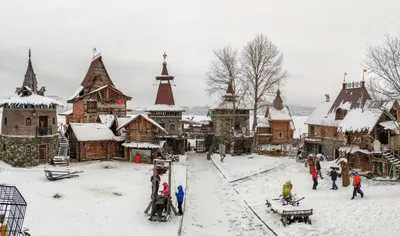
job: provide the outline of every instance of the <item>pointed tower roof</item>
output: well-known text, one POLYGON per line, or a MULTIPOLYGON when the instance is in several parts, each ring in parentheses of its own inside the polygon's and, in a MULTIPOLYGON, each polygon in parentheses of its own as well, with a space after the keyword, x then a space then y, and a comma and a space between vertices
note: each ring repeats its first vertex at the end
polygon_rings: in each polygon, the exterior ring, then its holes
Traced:
POLYGON ((282 110, 283 108, 283 101, 280 95, 281 93, 279 89, 280 88, 278 88, 275 99, 273 101, 273 107, 277 110, 282 110))
POLYGON ((165 53, 163 54, 164 60, 162 64, 163 68, 162 69, 161 76, 157 76, 156 79, 157 80, 173 80, 174 78, 174 76, 170 76, 168 73, 167 64, 166 60, 167 54, 165 53))
POLYGON ((35 72, 34 72, 31 60, 31 49, 29 49, 29 57, 27 70, 25 76, 23 83, 22 88, 25 87, 29 88, 33 93, 36 93, 37 91, 37 81, 35 72))
POLYGON ((232 84, 231 80, 230 82, 229 80, 227 90, 226 89, 226 94, 223 96, 225 101, 227 101, 231 102, 235 101, 237 96, 233 95, 235 94, 232 84))
POLYGON ((100 76, 106 81, 106 84, 108 84, 115 87, 115 86, 108 73, 103 61, 102 60, 102 56, 100 56, 92 60, 92 61, 84 78, 81 84, 85 89, 95 77, 100 76))

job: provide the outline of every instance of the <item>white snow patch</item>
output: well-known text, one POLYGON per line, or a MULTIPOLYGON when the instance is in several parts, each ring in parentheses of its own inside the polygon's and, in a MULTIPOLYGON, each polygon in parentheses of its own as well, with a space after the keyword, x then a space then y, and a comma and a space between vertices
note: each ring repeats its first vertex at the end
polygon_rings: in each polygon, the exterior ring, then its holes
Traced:
POLYGON ((305 124, 314 125, 320 125, 324 124, 325 120, 330 109, 333 103, 334 102, 324 102, 317 106, 316 108, 312 113, 307 119, 305 122, 305 124))
POLYGON ((146 142, 130 142, 128 143, 124 143, 121 145, 125 147, 136 148, 149 149, 153 149, 160 148, 160 145, 155 144, 146 142))
POLYGON ((224 162, 220 162, 220 158, 219 154, 213 154, 212 158, 214 162, 224 173, 229 182, 233 181, 265 171, 273 169, 281 165, 282 163, 281 159, 277 157, 271 157, 255 154, 236 156, 226 155, 224 162))
POLYGON ((100 122, 110 128, 113 124, 115 120, 115 115, 107 114, 109 115, 99 115, 100 122))
POLYGON ((268 108, 269 110, 268 118, 271 120, 282 121, 288 121, 292 120, 292 118, 288 107, 286 106, 285 106, 280 110, 278 110, 271 106, 271 107, 268 108))
POLYGON ((357 132, 366 131, 370 133, 377 123, 382 114, 382 111, 378 109, 370 109, 362 110, 364 109, 353 109, 349 111, 339 126, 339 131, 343 133, 348 131, 351 132, 357 132))
POLYGON ((53 105, 57 105, 63 107, 63 104, 56 100, 49 97, 47 97, 35 94, 31 94, 30 96, 20 96, 17 94, 13 95, 13 96, 6 100, 0 101, 0 105, 9 104, 18 105, 22 104, 37 105, 46 105, 48 106, 53 105))
POLYGON ((97 123, 71 123, 70 125, 72 130, 74 133, 78 141, 98 141, 109 140, 113 140, 114 135, 112 131, 109 128, 109 127, 103 124, 97 123))

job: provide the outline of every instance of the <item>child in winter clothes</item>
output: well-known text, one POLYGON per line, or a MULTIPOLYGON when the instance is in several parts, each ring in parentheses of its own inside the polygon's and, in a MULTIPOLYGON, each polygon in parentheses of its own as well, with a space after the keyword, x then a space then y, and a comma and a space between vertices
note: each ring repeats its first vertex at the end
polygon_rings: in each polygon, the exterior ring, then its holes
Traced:
POLYGON ((168 183, 164 182, 163 185, 164 188, 161 192, 162 195, 167 196, 168 196, 169 192, 169 188, 168 183))
POLYGON ((180 184, 177 189, 178 189, 178 193, 177 191, 175 194, 177 198, 178 206, 178 213, 179 215, 183 215, 182 206, 184 198, 184 193, 183 188, 180 184))
POLYGON ((336 182, 337 178, 337 173, 335 169, 334 168, 331 172, 332 188, 330 189, 335 190, 339 189, 338 188, 335 182, 336 182))
POLYGON ((353 200, 357 193, 357 191, 360 195, 361 193, 361 198, 363 198, 364 194, 362 190, 360 189, 361 187, 361 181, 358 175, 359 174, 353 173, 353 187, 354 185, 353 195, 351 199, 352 200, 353 200))
POLYGON ((316 165, 316 169, 318 174, 320 175, 321 179, 323 179, 323 177, 321 171, 321 167, 320 162, 321 161, 317 160, 316 165))
POLYGON ((316 168, 314 167, 312 171, 313 189, 312 187, 313 190, 317 190, 316 188, 318 184, 317 178, 318 180, 318 174, 316 168))

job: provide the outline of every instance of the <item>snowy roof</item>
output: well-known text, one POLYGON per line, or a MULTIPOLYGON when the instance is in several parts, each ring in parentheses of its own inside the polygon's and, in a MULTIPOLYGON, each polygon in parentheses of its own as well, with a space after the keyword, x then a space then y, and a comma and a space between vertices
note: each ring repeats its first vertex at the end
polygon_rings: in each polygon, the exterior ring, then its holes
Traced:
POLYGON ((78 96, 82 91, 84 88, 81 84, 74 93, 68 100, 71 100, 77 97, 78 97, 78 96))
POLYGON ((289 121, 292 120, 292 118, 288 107, 286 106, 285 106, 280 110, 278 110, 272 106, 271 106, 267 108, 269 110, 268 115, 269 120, 289 121))
POLYGON ((371 99, 371 98, 368 92, 365 87, 357 87, 355 88, 352 87, 348 88, 342 89, 332 104, 332 105, 329 110, 328 113, 335 113, 336 109, 340 108, 348 110, 360 108, 362 108, 366 102, 366 101, 371 99))
MULTIPOLYGON (((225 101, 225 100, 221 102, 221 103, 213 105, 210 109, 211 110, 219 110, 217 109, 224 110, 232 110, 233 108, 233 102, 225 101)), ((246 106, 242 104, 237 104, 236 102, 236 109, 245 110, 251 110, 251 108, 247 108, 246 106)))
POLYGON ((126 147, 135 148, 161 148, 160 145, 146 142, 131 142, 127 143, 123 143, 122 146, 126 147))
POLYGON ((70 126, 78 141, 98 141, 109 140, 113 140, 114 136, 113 132, 106 125, 98 123, 71 123, 70 126))
POLYGON ((350 145, 348 146, 344 146, 339 148, 339 151, 342 152, 346 153, 347 154, 352 154, 358 152, 360 152, 366 154, 371 154, 371 152, 369 152, 369 151, 365 149, 361 149, 359 146, 355 145, 350 145))
POLYGON ((17 94, 14 95, 8 99, 0 102, 0 106, 2 106, 5 104, 12 104, 17 105, 21 104, 38 105, 57 105, 63 107, 63 104, 56 100, 49 97, 47 97, 35 94, 31 94, 30 96, 20 96, 17 94))
POLYGON ((122 128, 124 126, 125 126, 126 123, 130 121, 135 117, 138 115, 130 115, 132 116, 122 117, 117 117, 118 127, 117 129, 122 128))
POLYGON ((312 125, 327 125, 327 123, 331 123, 328 118, 331 118, 327 116, 328 112, 330 109, 333 103, 334 102, 324 102, 317 106, 315 110, 310 114, 305 122, 305 124, 312 125))
POLYGON ((257 119, 257 128, 268 128, 270 127, 268 118, 267 118, 263 116, 258 116, 257 119))
POLYGON ((64 112, 59 114, 59 115, 64 116, 65 116, 69 115, 73 113, 73 110, 71 109, 69 110, 68 110, 64 112))
POLYGON ((365 110, 358 108, 359 109, 354 109, 349 111, 340 124, 338 128, 339 131, 344 133, 345 132, 359 132, 366 131, 370 133, 376 125, 383 112, 381 110, 377 109, 365 109, 365 110))
POLYGON ((394 130, 398 130, 400 126, 400 122, 390 121, 392 120, 388 121, 380 122, 379 125, 380 125, 386 129, 394 130))
POLYGON ((152 119, 146 116, 147 115, 140 114, 132 118, 124 124, 119 126, 117 129, 118 130, 124 127, 129 124, 135 120, 139 117, 141 117, 150 122, 155 126, 161 130, 162 131, 166 133, 168 132, 160 125, 152 119))
POLYGON ((186 110, 181 107, 174 105, 157 104, 145 109, 145 111, 176 111, 183 112, 186 110))
POLYGON ((115 120, 115 115, 108 114, 106 115, 99 115, 100 122, 110 128, 113 124, 115 120))

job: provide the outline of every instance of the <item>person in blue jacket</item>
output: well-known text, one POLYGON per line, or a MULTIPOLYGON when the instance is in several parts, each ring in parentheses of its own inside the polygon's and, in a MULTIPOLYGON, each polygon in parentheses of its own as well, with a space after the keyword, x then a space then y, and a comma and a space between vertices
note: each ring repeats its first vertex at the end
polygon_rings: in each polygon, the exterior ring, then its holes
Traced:
POLYGON ((182 206, 182 205, 184 198, 184 193, 183 188, 180 184, 177 189, 178 189, 178 192, 176 193, 175 194, 177 198, 178 206, 178 215, 183 215, 182 206))

